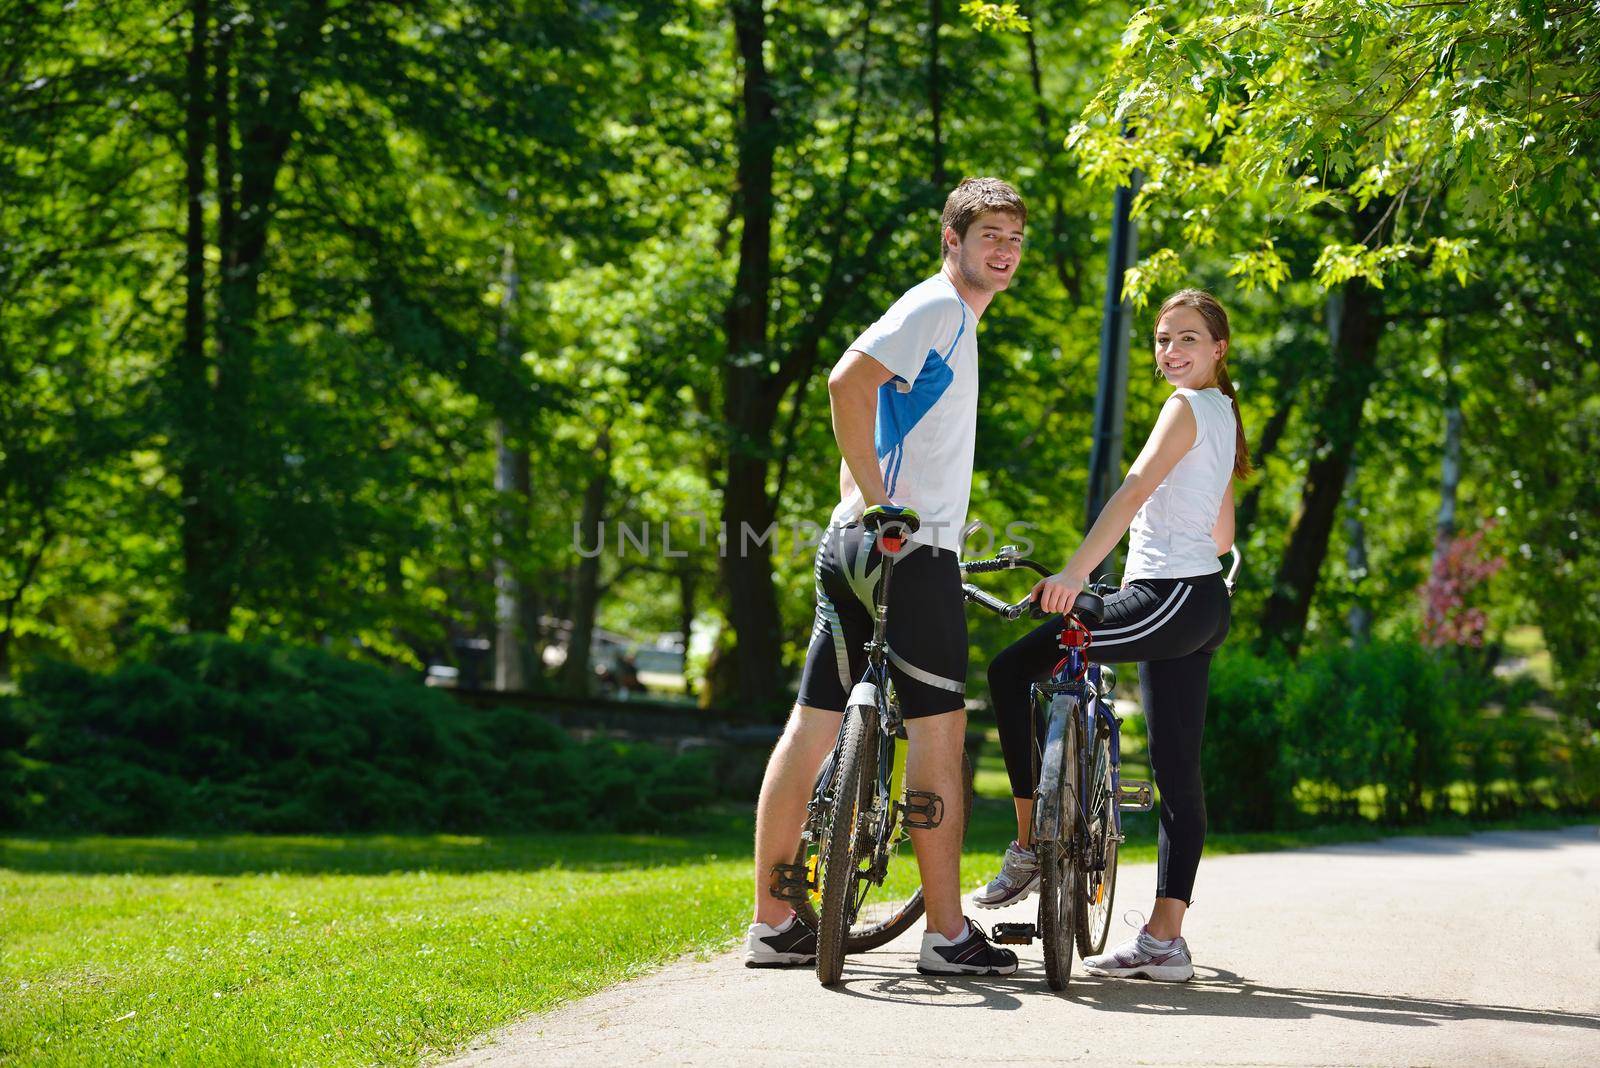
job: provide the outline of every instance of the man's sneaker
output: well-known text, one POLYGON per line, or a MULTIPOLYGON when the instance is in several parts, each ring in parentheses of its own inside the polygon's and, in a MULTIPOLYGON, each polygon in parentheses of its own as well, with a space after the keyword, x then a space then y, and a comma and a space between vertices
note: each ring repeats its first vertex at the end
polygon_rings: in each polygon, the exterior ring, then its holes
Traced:
POLYGON ((1033 850, 1022 848, 1015 839, 1007 849, 1000 873, 982 889, 974 893, 972 900, 977 907, 987 909, 997 909, 1024 900, 1039 888, 1040 874, 1036 855, 1033 850))
POLYGON ((917 970, 924 975, 1010 975, 1017 970, 1017 957, 1012 951, 991 945, 982 929, 970 920, 966 920, 967 930, 963 938, 953 941, 936 932, 924 932, 917 970))
POLYGON ((1083 962, 1087 972, 1097 976, 1147 979, 1171 982, 1182 982, 1193 978, 1194 971, 1187 944, 1181 936, 1165 943, 1149 935, 1147 927, 1142 927, 1134 938, 1101 955, 1085 958, 1083 962))
POLYGON ((760 922, 751 924, 747 930, 744 962, 747 967, 772 967, 814 964, 817 952, 817 935, 793 913, 788 920, 776 927, 760 922))

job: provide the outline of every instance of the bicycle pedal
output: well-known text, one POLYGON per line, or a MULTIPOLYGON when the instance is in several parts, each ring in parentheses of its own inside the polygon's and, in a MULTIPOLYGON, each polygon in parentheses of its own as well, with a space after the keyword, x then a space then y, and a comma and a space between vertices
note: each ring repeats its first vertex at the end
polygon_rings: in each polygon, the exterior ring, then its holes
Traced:
POLYGON ((1037 929, 1035 924, 1018 922, 998 923, 992 929, 991 941, 1001 944, 1030 945, 1037 936, 1037 929))
POLYGON ((944 803, 940 795, 926 791, 907 790, 904 802, 898 803, 903 824, 906 828, 929 830, 937 828, 942 822, 944 815, 944 803))
POLYGON ((1149 811, 1154 805, 1154 792, 1151 783, 1139 780, 1121 779, 1118 800, 1120 809, 1131 811, 1149 811))
POLYGON ((772 878, 769 891, 772 897, 794 904, 798 904, 806 900, 809 891, 812 887, 811 873, 807 865, 793 864, 779 864, 772 867, 772 878))

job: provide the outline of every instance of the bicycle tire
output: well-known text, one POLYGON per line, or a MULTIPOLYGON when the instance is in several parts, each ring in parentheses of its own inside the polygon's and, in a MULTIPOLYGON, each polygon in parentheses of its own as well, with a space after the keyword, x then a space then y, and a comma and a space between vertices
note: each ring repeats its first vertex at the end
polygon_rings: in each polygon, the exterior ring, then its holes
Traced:
POLYGON ((1080 955, 1085 958, 1103 952, 1110 928, 1116 884, 1118 843, 1115 836, 1117 823, 1115 807, 1119 803, 1112 790, 1111 741, 1109 729, 1102 721, 1097 727, 1090 765, 1089 803, 1086 840, 1092 850, 1099 840, 1103 859, 1102 869, 1094 872, 1087 864, 1081 865, 1080 892, 1077 904, 1077 944, 1080 955))
MULTIPOLYGON (((853 925, 847 936, 846 953, 861 953, 877 949, 899 937, 920 919, 925 911, 925 901, 921 885, 906 899, 901 907, 886 916, 871 923, 853 925)), ((974 773, 970 759, 964 751, 962 768, 964 805, 963 812, 963 844, 969 828, 974 798, 974 773)), ((814 930, 818 929, 819 919, 817 911, 809 897, 795 906, 795 911, 804 922, 814 930)), ((795 864, 804 867, 809 861, 807 846, 802 842, 796 853, 795 864)))
POLYGON ((1079 717, 1075 709, 1067 724, 1063 750, 1062 799, 1062 838, 1056 842, 1041 841, 1036 846, 1041 875, 1038 929, 1041 935, 1047 982, 1052 991, 1064 991, 1069 984, 1076 931, 1075 914, 1080 891, 1076 844, 1081 820, 1077 811, 1080 739, 1079 717))
POLYGON ((817 929, 818 943, 816 974, 824 987, 838 983, 848 948, 849 910, 854 906, 858 864, 858 818, 868 801, 871 788, 864 771, 874 763, 877 737, 875 725, 867 724, 867 710, 859 706, 847 709, 832 796, 828 807, 818 873, 821 906, 817 929))

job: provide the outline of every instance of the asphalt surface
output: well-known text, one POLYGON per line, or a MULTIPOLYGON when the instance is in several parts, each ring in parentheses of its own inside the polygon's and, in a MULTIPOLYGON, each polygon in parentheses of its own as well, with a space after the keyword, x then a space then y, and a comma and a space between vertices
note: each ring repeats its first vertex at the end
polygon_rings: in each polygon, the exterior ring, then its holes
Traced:
MULTIPOLYGON (((1600 1065, 1600 831, 1591 826, 1551 832, 1492 832, 1461 838, 1407 838, 1304 850, 1208 858, 1203 861, 1186 930, 1198 973, 1182 985, 1088 978, 1076 960, 1069 990, 1057 995, 1046 987, 1038 945, 1019 948, 1019 973, 1004 979, 932 979, 915 972, 918 931, 879 951, 850 958, 837 988, 821 988, 810 969, 744 969, 737 951, 675 963, 650 976, 513 1025, 451 1063, 474 1066, 687 1064, 704 1065, 1029 1065, 1071 1063, 1190 1065, 1600 1065)), ((1133 933, 1121 918, 1127 910, 1147 910, 1154 887, 1154 867, 1125 865, 1120 872, 1112 942, 1133 933)), ((1001 912, 969 912, 981 922, 1033 919, 1037 899, 1001 912)))

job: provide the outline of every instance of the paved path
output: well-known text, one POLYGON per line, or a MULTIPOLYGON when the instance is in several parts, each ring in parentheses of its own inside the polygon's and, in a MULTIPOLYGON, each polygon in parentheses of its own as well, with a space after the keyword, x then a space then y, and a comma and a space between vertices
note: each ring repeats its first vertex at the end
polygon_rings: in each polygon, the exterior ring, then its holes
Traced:
MULTIPOLYGON (((1554 832, 1492 832, 1465 838, 1409 838, 1298 851, 1209 858, 1203 863, 1188 932, 1199 974, 1187 985, 1089 979, 1078 970, 1063 996, 1047 990, 1038 947, 1019 947, 1023 966, 1010 979, 929 980, 915 972, 916 933, 874 953, 848 959, 840 987, 824 990, 809 970, 746 970, 735 953, 676 963, 653 975, 513 1026, 456 1062, 462 1065, 636 1065, 640 1064, 917 1066, 937 1064, 1024 1065, 1067 1063, 1190 1065, 1600 1065, 1600 835, 1593 826, 1554 832)), ((1119 916, 1128 908, 1146 909, 1154 887, 1154 868, 1124 866, 1112 939, 1127 933, 1119 916)), ((1031 919, 1032 901, 988 919, 1031 919)))

